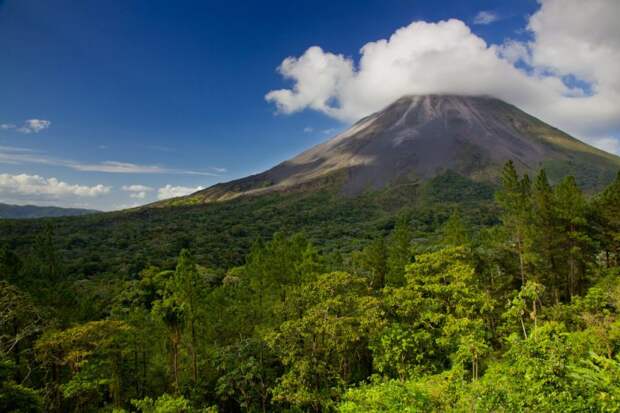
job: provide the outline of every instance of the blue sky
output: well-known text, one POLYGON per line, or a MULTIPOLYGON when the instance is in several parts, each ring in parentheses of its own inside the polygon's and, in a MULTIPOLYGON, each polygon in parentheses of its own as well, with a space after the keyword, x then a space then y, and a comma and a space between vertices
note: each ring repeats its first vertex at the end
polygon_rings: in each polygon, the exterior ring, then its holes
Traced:
MULTIPOLYGON (((237 178, 266 169, 346 127, 358 112, 353 111, 347 116, 333 116, 305 101, 296 107, 283 107, 278 100, 266 101, 265 95, 272 90, 292 88, 304 79, 284 78, 277 68, 287 56, 300 57, 313 45, 357 63, 363 44, 388 38, 398 29, 416 21, 435 22, 452 18, 460 19, 475 35, 490 44, 503 44, 509 39, 526 42, 532 35, 525 30, 529 17, 541 7, 536 1, 282 1, 212 2, 208 1, 118 0, 0 0, 0 145, 0 202, 51 204, 113 209, 154 201, 158 197, 237 178), (56 188, 41 194, 38 189, 44 186, 56 188)), ((608 130, 594 135, 607 137, 608 130)))

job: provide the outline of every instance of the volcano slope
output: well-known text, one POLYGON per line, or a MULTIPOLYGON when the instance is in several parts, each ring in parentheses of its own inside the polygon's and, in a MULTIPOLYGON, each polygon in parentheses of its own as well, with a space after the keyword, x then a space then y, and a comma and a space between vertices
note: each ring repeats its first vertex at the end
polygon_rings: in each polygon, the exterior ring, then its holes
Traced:
POLYGON ((360 120, 344 132, 262 173, 226 183, 218 184, 185 198, 185 202, 196 203, 227 200, 246 195, 258 195, 270 192, 306 191, 335 185, 340 194, 352 196, 398 184, 426 181, 449 170, 478 182, 496 183, 502 164, 511 159, 520 171, 533 173, 545 167, 551 180, 556 181, 567 175, 573 175, 584 190, 599 189, 611 181, 620 167, 620 158, 586 144, 520 110, 516 107, 495 98, 479 96, 423 95, 403 97, 381 111, 360 120))

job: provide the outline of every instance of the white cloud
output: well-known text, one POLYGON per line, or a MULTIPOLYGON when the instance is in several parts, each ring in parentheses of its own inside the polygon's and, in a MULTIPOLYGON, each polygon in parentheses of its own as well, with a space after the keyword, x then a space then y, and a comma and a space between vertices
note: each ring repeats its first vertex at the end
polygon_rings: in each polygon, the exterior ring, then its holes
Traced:
POLYGON ((315 130, 311 127, 305 127, 303 130, 304 133, 310 133, 314 131, 315 130))
POLYGON ((338 117, 337 111, 329 103, 335 92, 345 87, 345 83, 349 82, 353 74, 353 62, 340 55, 324 52, 319 46, 312 46, 299 58, 289 57, 284 60, 277 70, 285 77, 296 81, 293 90, 283 89, 269 92, 266 96, 267 100, 275 102, 279 110, 285 113, 292 113, 308 107, 338 117))
POLYGON ((130 193, 130 198, 137 199, 144 199, 147 195, 147 193, 154 191, 154 188, 143 185, 135 184, 133 185, 128 185, 122 186, 122 190, 130 193))
POLYGON ((16 128, 16 125, 14 124, 0 124, 0 129, 5 130, 12 129, 16 128))
POLYGON ((133 184, 135 185, 126 185, 122 186, 122 190, 128 192, 150 192, 154 190, 154 188, 148 186, 137 184, 133 184))
POLYGON ((35 196, 43 199, 54 198, 54 199, 67 196, 84 197, 96 197, 110 192, 111 187, 100 184, 92 186, 70 184, 59 180, 53 177, 47 178, 37 175, 17 174, 19 175, 0 174, 0 194, 13 196, 18 195, 35 196))
POLYGON ((511 40, 501 45, 490 45, 471 31, 465 23, 454 19, 433 23, 418 21, 397 30, 389 38, 367 43, 361 48, 359 60, 324 51, 318 46, 311 47, 301 57, 287 57, 277 69, 284 77, 293 81, 293 88, 270 91, 265 97, 283 113, 292 113, 309 108, 346 122, 351 122, 378 110, 405 94, 449 93, 471 95, 491 95, 505 100, 577 137, 593 142, 599 136, 618 138, 615 134, 620 130, 620 76, 617 69, 620 58, 620 26, 616 20, 620 13, 620 0, 542 0, 540 9, 530 18, 527 28, 533 39, 527 44, 511 40), (565 82, 568 74, 581 82, 565 82), (585 90, 580 87, 584 81, 588 86, 585 90))
POLYGON ((18 132, 29 134, 32 133, 38 133, 50 127, 52 123, 48 120, 36 119, 29 119, 24 122, 23 126, 17 129, 18 132))
POLYGON ((480 11, 474 18, 473 23, 477 25, 486 25, 490 24, 499 20, 499 16, 495 13, 491 11, 480 11))
POLYGON ((190 187, 178 186, 173 186, 167 183, 167 185, 158 189, 158 199, 162 200, 165 199, 183 196, 188 195, 194 192, 204 189, 204 187, 200 186, 194 188, 190 187))

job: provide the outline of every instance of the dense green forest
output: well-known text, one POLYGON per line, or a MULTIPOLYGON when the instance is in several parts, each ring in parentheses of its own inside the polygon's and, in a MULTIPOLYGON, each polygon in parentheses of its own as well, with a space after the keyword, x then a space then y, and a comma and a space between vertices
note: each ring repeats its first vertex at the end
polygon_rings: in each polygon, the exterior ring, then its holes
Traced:
POLYGON ((0 222, 0 411, 5 412, 202 412, 273 411, 308 412, 529 411, 533 412, 620 411, 620 176, 601 193, 585 196, 571 176, 551 186, 543 170, 531 180, 517 173, 512 163, 507 163, 497 190, 446 173, 412 193, 398 190, 348 199, 324 193, 304 196, 285 194, 212 205, 152 209, 62 219, 0 222))

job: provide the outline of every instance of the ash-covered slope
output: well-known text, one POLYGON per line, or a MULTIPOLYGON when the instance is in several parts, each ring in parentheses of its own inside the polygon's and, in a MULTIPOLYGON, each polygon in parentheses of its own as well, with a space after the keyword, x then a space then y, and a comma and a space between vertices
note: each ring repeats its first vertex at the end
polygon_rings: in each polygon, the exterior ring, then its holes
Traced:
POLYGON ((568 174, 575 174, 584 187, 598 187, 610 181, 620 167, 620 158, 590 146, 535 118, 507 103, 491 97, 425 95, 403 97, 381 111, 360 120, 346 131, 263 173, 211 187, 190 196, 194 201, 205 202, 230 199, 242 195, 259 194, 272 191, 287 191, 317 188, 327 184, 336 185, 343 194, 354 195, 370 189, 378 189, 395 182, 426 180, 447 170, 481 181, 496 181, 501 165, 512 159, 521 171, 534 171, 544 166, 553 179, 568 174))

